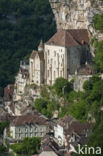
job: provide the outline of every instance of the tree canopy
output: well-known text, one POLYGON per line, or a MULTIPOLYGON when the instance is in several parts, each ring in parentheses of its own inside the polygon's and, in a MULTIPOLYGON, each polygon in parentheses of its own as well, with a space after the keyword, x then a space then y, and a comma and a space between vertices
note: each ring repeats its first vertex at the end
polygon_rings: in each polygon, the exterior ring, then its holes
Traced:
POLYGON ((56 31, 56 27, 53 14, 48 0, 0 0, 0 96, 3 95, 3 88, 10 83, 14 83, 16 73, 18 72, 19 66, 20 61, 28 58, 33 49, 36 49, 41 39, 43 39, 44 42, 48 40, 56 31))
POLYGON ((41 139, 37 137, 35 138, 36 137, 32 138, 25 138, 22 143, 18 143, 11 145, 11 147, 15 153, 16 152, 18 154, 27 154, 25 155, 37 154, 35 153, 39 150, 40 146, 41 139))

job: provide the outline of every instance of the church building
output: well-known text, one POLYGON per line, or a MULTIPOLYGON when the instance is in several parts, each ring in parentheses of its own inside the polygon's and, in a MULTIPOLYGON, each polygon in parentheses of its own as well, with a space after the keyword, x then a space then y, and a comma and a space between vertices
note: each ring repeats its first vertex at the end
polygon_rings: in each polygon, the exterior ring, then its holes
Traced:
MULTIPOLYGON (((33 51, 30 57, 29 62, 29 68, 30 84, 34 83, 38 85, 44 84, 45 83, 47 85, 53 85, 55 81, 57 78, 62 77, 69 80, 69 76, 71 75, 75 75, 75 73, 80 72, 82 68, 84 69, 85 68, 86 70, 86 64, 91 62, 91 55, 89 47, 89 37, 88 33, 86 29, 71 29, 69 30, 58 30, 56 34, 53 35, 50 40, 45 43, 44 45, 42 41, 41 41, 37 51, 33 51)), ((87 73, 83 73, 84 75, 87 73)))

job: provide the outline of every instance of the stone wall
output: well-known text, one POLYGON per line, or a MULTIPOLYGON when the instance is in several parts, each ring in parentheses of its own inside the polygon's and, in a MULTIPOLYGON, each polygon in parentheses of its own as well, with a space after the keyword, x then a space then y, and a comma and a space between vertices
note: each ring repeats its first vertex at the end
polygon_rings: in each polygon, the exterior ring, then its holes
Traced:
POLYGON ((92 19, 95 14, 99 14, 103 13, 103 1, 95 0, 49 0, 51 5, 51 7, 55 16, 57 27, 57 29, 88 29, 89 33, 95 37, 101 40, 103 37, 103 33, 102 35, 99 31, 95 31, 92 26, 92 19))
POLYGON ((73 89, 76 91, 83 91, 83 85, 85 81, 90 79, 92 76, 93 75, 70 75, 69 74, 68 79, 70 82, 73 78, 74 82, 73 85, 73 89))

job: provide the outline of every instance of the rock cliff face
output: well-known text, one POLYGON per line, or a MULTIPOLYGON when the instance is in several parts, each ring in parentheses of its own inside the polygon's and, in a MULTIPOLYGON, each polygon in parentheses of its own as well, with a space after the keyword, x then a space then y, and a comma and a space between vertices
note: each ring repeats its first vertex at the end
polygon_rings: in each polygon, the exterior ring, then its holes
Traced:
POLYGON ((100 31, 95 31, 92 26, 92 19, 95 14, 99 14, 103 13, 103 1, 101 0, 49 0, 54 14, 55 16, 56 21, 57 25, 57 29, 88 29, 89 33, 95 37, 99 36, 98 37, 98 39, 103 39, 103 35, 98 32, 100 31))

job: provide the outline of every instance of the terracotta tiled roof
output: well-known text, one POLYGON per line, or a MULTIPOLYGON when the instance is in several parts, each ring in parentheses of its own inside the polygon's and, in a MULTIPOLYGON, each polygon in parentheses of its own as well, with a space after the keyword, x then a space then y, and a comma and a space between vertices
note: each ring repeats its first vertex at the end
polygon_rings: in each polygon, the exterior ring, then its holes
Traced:
POLYGON ((30 58, 34 59, 36 55, 37 51, 33 50, 31 55, 30 58))
POLYGON ((72 29, 68 30, 60 30, 45 44, 54 45, 66 47, 81 45, 85 43, 87 44, 89 43, 89 39, 87 30, 85 29, 72 29))
POLYGON ((25 124, 29 124, 27 125, 32 124, 44 125, 48 125, 48 124, 47 120, 42 117, 38 116, 40 115, 35 115, 32 113, 33 114, 29 113, 28 114, 21 116, 20 116, 13 120, 13 123, 12 121, 11 125, 18 126, 24 126, 25 124))
POLYGON ((14 88, 14 84, 11 84, 7 85, 4 89, 4 96, 7 100, 8 99, 13 96, 14 88))
POLYGON ((4 121, 5 119, 5 121, 10 119, 10 115, 1 107, 0 108, 0 122, 4 121))
POLYGON ((64 128, 64 129, 68 129, 69 125, 73 122, 76 121, 74 118, 68 115, 69 116, 66 116, 60 119, 58 123, 58 124, 64 128))
POLYGON ((43 52, 35 51, 33 50, 31 55, 30 58, 34 59, 37 53, 39 56, 40 60, 43 60, 44 58, 44 53, 43 52))

